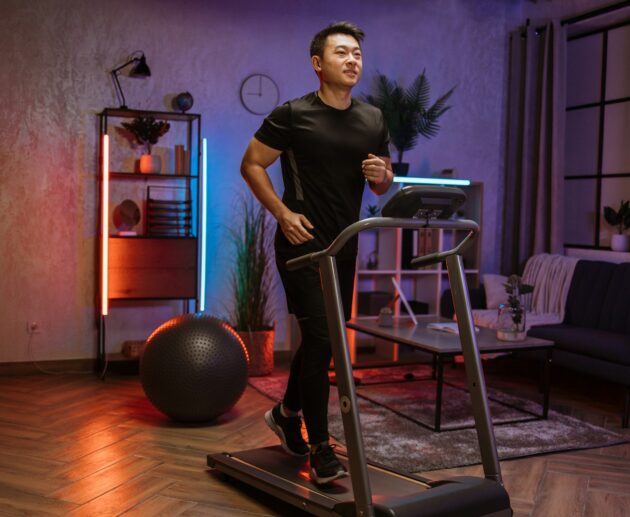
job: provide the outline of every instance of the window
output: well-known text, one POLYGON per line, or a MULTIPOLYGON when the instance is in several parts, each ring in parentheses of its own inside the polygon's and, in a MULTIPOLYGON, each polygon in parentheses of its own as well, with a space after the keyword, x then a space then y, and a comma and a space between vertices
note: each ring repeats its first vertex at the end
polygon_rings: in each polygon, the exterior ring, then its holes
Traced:
POLYGON ((607 248, 610 244, 610 237, 614 230, 603 219, 603 206, 611 206, 617 210, 622 199, 630 199, 630 20, 569 38, 567 48, 566 136, 565 149, 565 212, 564 241, 566 247, 597 248, 607 248))

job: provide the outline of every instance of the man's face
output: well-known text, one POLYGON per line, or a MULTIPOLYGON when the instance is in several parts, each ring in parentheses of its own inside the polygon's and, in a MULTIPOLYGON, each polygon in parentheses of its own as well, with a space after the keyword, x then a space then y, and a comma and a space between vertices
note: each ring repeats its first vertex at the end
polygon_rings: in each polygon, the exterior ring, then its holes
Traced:
POLYGON ((334 34, 327 37, 322 59, 318 56, 313 56, 312 61, 314 67, 319 76, 321 81, 333 85, 343 86, 351 88, 356 85, 361 76, 362 68, 362 58, 360 46, 356 39, 349 35, 343 34, 334 34))

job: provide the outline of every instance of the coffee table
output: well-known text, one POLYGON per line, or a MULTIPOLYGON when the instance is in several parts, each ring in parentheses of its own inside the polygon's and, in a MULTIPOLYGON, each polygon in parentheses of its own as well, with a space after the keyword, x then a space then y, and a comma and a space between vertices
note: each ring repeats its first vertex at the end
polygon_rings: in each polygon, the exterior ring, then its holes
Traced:
MULTIPOLYGON (((404 344, 432 355, 434 363, 434 373, 436 381, 436 396, 434 425, 428 429, 441 432, 442 395, 444 382, 444 359, 451 359, 462 354, 459 335, 427 328, 428 324, 434 322, 446 322, 450 321, 434 316, 420 316, 416 327, 409 318, 396 318, 392 327, 379 326, 377 320, 372 318, 353 318, 347 322, 347 327, 351 329, 397 343, 404 344)), ((533 417, 518 421, 524 421, 536 419, 547 419, 548 415, 550 387, 550 372, 554 341, 528 337, 524 340, 515 342, 501 341, 496 338, 496 331, 481 327, 476 334, 477 345, 480 353, 488 353, 542 350, 547 353, 543 364, 543 405, 541 414, 529 413, 533 417)), ((457 428, 448 428, 449 432, 457 428)), ((522 412, 529 412, 519 408, 522 412)))

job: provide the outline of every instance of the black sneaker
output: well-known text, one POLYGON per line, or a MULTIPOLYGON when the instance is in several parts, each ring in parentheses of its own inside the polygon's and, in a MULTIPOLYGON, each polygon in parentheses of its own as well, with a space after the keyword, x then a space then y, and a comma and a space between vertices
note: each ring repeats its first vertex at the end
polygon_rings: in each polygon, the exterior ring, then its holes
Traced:
POLYGON ((267 424, 275 434, 279 437, 283 449, 289 454, 297 456, 304 456, 308 454, 310 449, 302 436, 301 429, 301 419, 299 416, 291 417, 284 417, 280 410, 280 402, 265 414, 265 420, 267 424))
POLYGON ((347 476, 347 472, 345 468, 341 463, 336 456, 332 446, 328 444, 324 444, 317 447, 314 451, 310 453, 311 477, 316 484, 320 485, 328 483, 336 479, 347 476))

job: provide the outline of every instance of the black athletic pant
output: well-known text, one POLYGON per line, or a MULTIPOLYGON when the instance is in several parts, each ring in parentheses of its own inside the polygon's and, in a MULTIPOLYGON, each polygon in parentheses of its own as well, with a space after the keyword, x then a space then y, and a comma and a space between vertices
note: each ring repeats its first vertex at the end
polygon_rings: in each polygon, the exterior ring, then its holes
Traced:
MULTIPOLYGON (((332 355, 318 265, 313 264, 295 271, 288 271, 285 266, 285 259, 277 256, 277 264, 286 294, 289 311, 295 315, 299 324, 302 337, 300 345, 293 358, 283 403, 287 409, 294 411, 302 411, 308 433, 309 443, 313 444, 328 441, 328 409, 329 387, 328 371, 332 355)), ((348 260, 337 260, 337 267, 346 320, 350 318, 355 271, 355 258, 348 260)))

